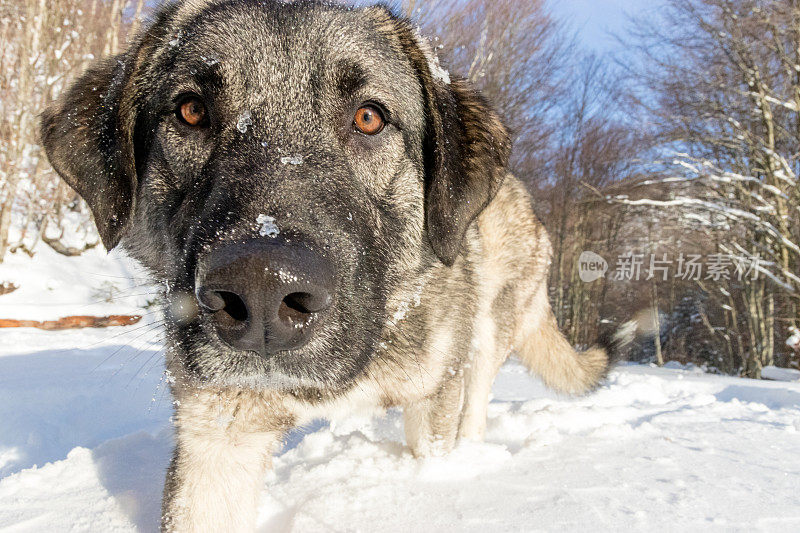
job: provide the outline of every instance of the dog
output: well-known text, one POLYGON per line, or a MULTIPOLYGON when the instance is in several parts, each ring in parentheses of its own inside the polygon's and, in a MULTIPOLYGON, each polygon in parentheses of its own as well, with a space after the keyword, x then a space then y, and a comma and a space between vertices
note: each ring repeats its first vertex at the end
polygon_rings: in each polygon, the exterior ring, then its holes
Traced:
POLYGON ((559 331, 548 301, 547 276, 552 251, 546 231, 534 215, 526 187, 507 170, 512 143, 500 117, 467 80, 450 77, 414 26, 384 7, 348 8, 314 1, 240 0, 187 0, 163 4, 122 55, 95 61, 41 116, 41 140, 54 169, 88 203, 104 246, 110 250, 120 243, 165 289, 167 369, 175 402, 175 450, 165 483, 161 528, 166 531, 246 531, 255 528, 257 504, 272 453, 290 428, 341 410, 402 407, 408 447, 415 456, 447 453, 459 439, 483 438, 490 390, 499 368, 512 351, 551 388, 575 395, 597 387, 625 339, 621 334, 605 335, 595 347, 577 353, 559 331))

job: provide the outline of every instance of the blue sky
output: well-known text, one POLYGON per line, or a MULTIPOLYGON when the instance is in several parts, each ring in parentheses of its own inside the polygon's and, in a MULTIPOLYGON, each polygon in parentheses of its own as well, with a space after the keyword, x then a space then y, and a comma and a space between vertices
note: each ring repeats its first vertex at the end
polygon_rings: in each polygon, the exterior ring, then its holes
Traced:
POLYGON ((640 15, 656 10, 660 0, 547 0, 552 12, 558 18, 566 22, 568 26, 578 32, 578 36, 581 43, 587 50, 594 50, 599 53, 618 51, 618 45, 609 32, 624 34, 627 23, 626 14, 640 15))

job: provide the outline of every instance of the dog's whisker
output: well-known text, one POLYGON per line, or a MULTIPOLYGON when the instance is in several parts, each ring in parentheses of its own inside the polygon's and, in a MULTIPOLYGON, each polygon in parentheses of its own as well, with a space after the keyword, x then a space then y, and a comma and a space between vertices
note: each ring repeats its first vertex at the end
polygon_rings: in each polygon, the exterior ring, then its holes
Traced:
MULTIPOLYGON (((154 350, 152 353, 139 368, 133 375, 126 386, 126 388, 130 386, 133 381, 141 377, 140 375, 144 369, 151 361, 155 359, 154 367, 158 362, 158 357, 164 352, 160 350, 154 350)), ((143 348, 137 353, 136 358, 142 352, 147 348, 143 348)))
MULTIPOLYGON (((88 349, 102 344, 106 344, 110 341, 121 337, 131 335, 132 333, 140 331, 144 329, 147 332, 158 331, 164 324, 163 319, 155 322, 149 322, 140 326, 138 326, 102 339, 101 340, 87 346, 83 349, 88 349)), ((113 353, 105 358, 95 367, 91 370, 94 371, 96 370, 101 366, 108 362, 116 352, 113 353)), ((127 328, 130 326, 123 326, 127 328)))
MULTIPOLYGON (((111 375, 112 378, 117 376, 122 370, 124 368, 139 356, 147 347, 147 346, 137 351, 132 355, 128 356, 128 358, 122 363, 119 366, 111 375)), ((154 330, 147 330, 132 339, 131 344, 135 343, 146 335, 153 333, 154 330)), ((121 350, 129 345, 123 345, 112 354, 108 359, 119 354, 121 350)), ((153 343, 148 343, 148 347, 149 346, 153 346, 153 343)))

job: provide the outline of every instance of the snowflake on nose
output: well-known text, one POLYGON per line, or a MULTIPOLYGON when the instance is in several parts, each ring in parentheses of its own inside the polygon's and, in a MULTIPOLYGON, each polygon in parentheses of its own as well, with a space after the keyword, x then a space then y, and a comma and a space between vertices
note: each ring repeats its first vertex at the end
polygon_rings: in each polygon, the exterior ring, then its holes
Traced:
POLYGON ((275 238, 280 232, 276 222, 275 218, 264 214, 259 214, 256 219, 256 223, 260 226, 259 230, 259 234, 263 237, 264 236, 275 238))

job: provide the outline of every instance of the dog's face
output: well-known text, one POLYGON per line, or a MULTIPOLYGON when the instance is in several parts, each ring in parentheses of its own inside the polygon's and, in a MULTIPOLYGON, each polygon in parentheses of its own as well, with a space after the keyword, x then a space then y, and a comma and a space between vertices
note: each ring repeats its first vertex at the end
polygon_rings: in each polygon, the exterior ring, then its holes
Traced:
POLYGON ((450 83, 438 70, 430 53, 408 24, 381 8, 351 10, 313 3, 213 2, 168 4, 123 55, 94 64, 43 116, 42 137, 52 165, 90 204, 103 242, 110 249, 122 239, 126 248, 168 286, 170 351, 189 375, 211 383, 341 390, 352 384, 375 356, 377 343, 390 322, 392 295, 429 268, 447 268, 457 259, 467 227, 492 198, 503 178, 509 150, 508 136, 497 118, 463 80, 450 83))

